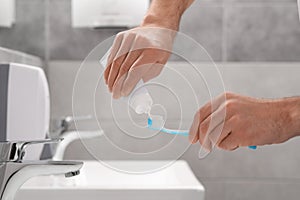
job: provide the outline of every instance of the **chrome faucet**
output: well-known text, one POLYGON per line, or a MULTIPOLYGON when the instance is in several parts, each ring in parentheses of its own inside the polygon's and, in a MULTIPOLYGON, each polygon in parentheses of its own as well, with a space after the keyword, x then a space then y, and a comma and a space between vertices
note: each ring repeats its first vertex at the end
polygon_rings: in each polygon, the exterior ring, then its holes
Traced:
POLYGON ((35 176, 65 174, 65 177, 71 177, 79 174, 81 168, 83 164, 82 162, 64 161, 46 161, 48 160, 40 161, 23 161, 24 156, 26 147, 30 145, 36 144, 57 143, 63 139, 54 139, 52 140, 26 141, 18 142, 0 142, 0 178, 1 176, 0 185, 0 194, 1 200, 14 200, 14 197, 19 188, 29 179, 35 176))
POLYGON ((66 132, 69 131, 70 126, 77 121, 81 121, 90 120, 94 118, 90 115, 86 115, 88 116, 81 116, 75 117, 71 116, 67 116, 61 119, 57 120, 56 124, 56 128, 55 132, 56 132, 61 135, 66 132))
POLYGON ((52 157, 52 160, 60 161, 63 160, 64 155, 65 151, 69 144, 76 140, 81 139, 88 139, 98 137, 104 134, 102 130, 85 131, 81 130, 74 130, 72 131, 68 129, 71 125, 71 124, 77 121, 89 120, 92 119, 92 118, 93 117, 90 115, 86 116, 74 117, 68 116, 60 120, 56 123, 56 130, 55 132, 57 137, 65 139, 55 147, 54 153, 52 157))

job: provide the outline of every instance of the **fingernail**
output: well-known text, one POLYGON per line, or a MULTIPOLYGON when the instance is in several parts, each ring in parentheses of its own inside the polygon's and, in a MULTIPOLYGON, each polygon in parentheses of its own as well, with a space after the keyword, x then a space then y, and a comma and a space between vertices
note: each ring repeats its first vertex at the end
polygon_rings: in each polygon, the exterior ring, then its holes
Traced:
POLYGON ((113 96, 113 99, 118 99, 118 98, 115 94, 111 95, 113 96))
POLYGON ((120 93, 114 91, 113 94, 113 98, 115 99, 119 99, 121 97, 120 93))

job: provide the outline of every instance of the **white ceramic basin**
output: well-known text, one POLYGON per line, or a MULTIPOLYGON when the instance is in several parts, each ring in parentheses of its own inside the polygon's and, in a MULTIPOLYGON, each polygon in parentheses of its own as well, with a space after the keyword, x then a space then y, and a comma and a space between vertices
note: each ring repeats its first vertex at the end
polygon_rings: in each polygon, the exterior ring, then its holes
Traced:
MULTIPOLYGON (((165 169, 153 173, 143 174, 131 174, 118 172, 105 166, 100 163, 93 161, 86 161, 79 176, 65 179, 64 176, 54 176, 34 177, 25 183, 16 195, 16 200, 54 200, 90 200, 109 199, 113 200, 122 199, 128 200, 143 199, 143 200, 152 199, 158 200, 163 199, 170 199, 174 200, 185 199, 194 200, 192 199, 204 200, 204 188, 196 178, 188 165, 185 161, 177 161, 173 164, 165 169)), ((134 166, 138 168, 143 168, 143 166, 155 165, 159 166, 161 161, 109 161, 113 165, 134 166)))

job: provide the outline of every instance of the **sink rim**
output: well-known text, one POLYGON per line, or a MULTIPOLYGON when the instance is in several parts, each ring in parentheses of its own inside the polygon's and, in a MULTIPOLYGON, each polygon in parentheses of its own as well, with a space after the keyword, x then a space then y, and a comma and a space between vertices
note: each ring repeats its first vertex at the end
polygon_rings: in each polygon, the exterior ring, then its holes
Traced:
MULTIPOLYGON (((20 189, 25 191, 34 190, 38 191, 41 190, 56 190, 58 191, 65 190, 69 191, 74 190, 126 190, 130 191, 135 190, 191 190, 204 191, 204 187, 197 178, 194 174, 189 165, 185 160, 179 160, 174 162, 171 166, 159 171, 146 174, 127 174, 117 171, 106 166, 97 161, 84 161, 84 165, 82 169, 83 173, 78 176, 66 179, 62 176, 55 176, 35 177, 26 182, 20 189), (110 184, 105 185, 103 182, 102 177, 100 177, 99 185, 95 184, 95 179, 89 182, 86 180, 88 175, 83 177, 87 169, 96 165, 101 167, 99 168, 105 170, 113 176, 111 180, 110 184), (177 179, 183 178, 184 183, 180 183, 180 179, 176 183, 168 182, 165 180, 170 178, 164 179, 165 183, 159 183, 157 179, 161 179, 161 176, 167 177, 174 176, 169 179, 177 179), (177 174, 176 171, 176 167, 180 169, 181 168, 186 168, 186 173, 182 174, 183 173, 177 174), (122 178, 127 181, 120 184, 116 183, 117 178, 122 178), (155 182, 149 183, 142 180, 146 178, 150 179, 155 182), (40 184, 41 182, 46 181, 46 185, 40 184), (129 184, 130 180, 133 182, 129 184), (67 182, 61 182, 65 180, 67 182)), ((144 164, 156 162, 166 162, 165 160, 161 161, 120 161, 107 161, 112 163, 114 162, 132 164, 144 164)), ((102 171, 101 173, 96 175, 101 175, 102 171)))

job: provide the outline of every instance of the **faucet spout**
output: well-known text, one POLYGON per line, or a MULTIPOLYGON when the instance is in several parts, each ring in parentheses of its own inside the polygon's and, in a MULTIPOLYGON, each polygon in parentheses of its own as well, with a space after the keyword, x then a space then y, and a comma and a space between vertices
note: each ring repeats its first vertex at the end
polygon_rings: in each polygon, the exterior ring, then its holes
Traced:
POLYGON ((52 158, 52 160, 59 161, 63 160, 64 155, 67 148, 73 141, 80 139, 89 139, 99 137, 105 133, 101 130, 97 131, 68 131, 63 133, 60 137, 65 139, 58 144, 57 144, 55 152, 52 158))
POLYGON ((36 176, 50 175, 63 174, 67 177, 74 176, 78 174, 83 164, 82 162, 64 161, 22 161, 25 154, 25 150, 27 146, 32 145, 38 144, 57 143, 63 139, 51 139, 49 140, 23 141, 11 142, 0 142, 0 174, 1 178, 0 183, 0 200, 14 200, 14 197, 19 188, 30 178, 36 176))
POLYGON ((63 174, 67 177, 78 175, 81 168, 83 164, 82 162, 64 161, 25 161, 23 162, 9 162, 0 164, 0 173, 3 178, 0 183, 0 188, 1 200, 14 200, 14 197, 19 188, 29 179, 36 176, 51 175, 63 174))

